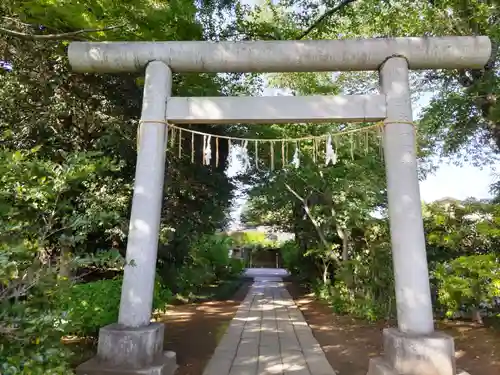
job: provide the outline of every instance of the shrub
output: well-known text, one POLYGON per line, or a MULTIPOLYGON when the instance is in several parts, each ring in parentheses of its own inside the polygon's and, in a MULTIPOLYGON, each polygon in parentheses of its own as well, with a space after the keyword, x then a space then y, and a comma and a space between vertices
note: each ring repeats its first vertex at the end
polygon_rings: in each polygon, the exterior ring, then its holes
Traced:
POLYGON ((16 151, 0 150, 0 360, 0 374, 71 374, 67 365, 70 353, 61 344, 61 339, 69 325, 66 321, 64 306, 57 300, 71 285, 68 279, 71 269, 97 263, 102 254, 94 254, 97 241, 93 242, 92 238, 102 238, 103 233, 110 234, 120 228, 126 211, 129 194, 129 185, 120 180, 117 173, 123 165, 101 154, 92 152, 58 152, 59 163, 45 157, 38 146, 31 150, 20 150, 16 151), (86 252, 92 248, 92 255, 86 252))
POLYGON ((386 299, 378 299, 368 298, 359 293, 357 293, 348 287, 344 281, 337 280, 334 285, 318 284, 314 291, 319 298, 326 300, 335 312, 341 314, 348 314, 358 318, 373 321, 390 317, 394 306, 391 306, 391 298, 389 294, 386 299))
POLYGON ((283 261, 283 265, 292 275, 296 276, 303 281, 312 282, 319 273, 319 269, 316 264, 317 259, 311 254, 304 254, 295 241, 285 241, 280 247, 280 253, 283 261))
POLYGON ((63 321, 66 327, 65 331, 69 334, 83 337, 88 336, 96 336, 100 327, 116 322, 118 317, 119 304, 121 291, 121 277, 109 280, 101 280, 93 282, 77 284, 72 286, 59 295, 56 302, 58 306, 63 312, 63 321))
MULTIPOLYGON (((69 364, 72 353, 61 342, 61 338, 66 335, 74 335, 82 337, 97 337, 98 332, 101 327, 116 322, 118 317, 122 280, 122 276, 117 278, 86 283, 60 285, 46 291, 44 299, 47 302, 43 305, 34 301, 35 294, 26 300, 2 307, 3 316, 0 334, 0 374, 10 375, 25 374, 43 375, 70 374, 69 364), (8 333, 8 327, 17 328, 12 334, 8 333)), ((163 308, 172 298, 172 292, 164 286, 156 279, 153 308, 163 308)))
POLYGON ((230 277, 236 277, 242 274, 245 268, 245 264, 244 260, 240 259, 231 259, 230 262, 230 277))
POLYGON ((395 307, 394 285, 390 253, 389 249, 384 246, 374 246, 368 252, 348 261, 344 261, 335 268, 335 278, 333 284, 329 285, 318 279, 313 285, 313 290, 318 297, 327 301, 336 313, 353 315, 358 318, 374 321, 380 319, 387 319, 395 316, 395 307))
POLYGON ((20 284, 4 284, 2 292, 12 292, 0 302, 0 374, 12 375, 23 374, 55 374, 71 374, 68 365, 71 354, 61 343, 61 339, 64 334, 64 330, 60 323, 62 311, 51 305, 49 299, 46 294, 46 290, 50 291, 54 281, 54 275, 48 272, 38 279, 38 284, 30 287, 26 286, 22 295, 24 285, 20 284), (21 295, 16 295, 15 291, 20 291, 21 295))
POLYGON ((162 262, 160 273, 165 284, 176 294, 187 296, 195 294, 205 287, 223 281, 231 279, 241 274, 244 268, 244 264, 240 260, 230 258, 229 252, 233 245, 233 239, 226 235, 217 234, 213 235, 204 235, 199 238, 189 247, 189 251, 183 262, 180 266, 173 263, 162 262))
MULTIPOLYGON (((436 279, 438 291, 438 301, 447 316, 450 317, 462 310, 476 314, 481 305, 487 306, 493 303, 494 298, 500 295, 500 265, 494 254, 488 254, 486 255, 481 255, 461 256, 451 261, 438 264, 433 274, 434 278, 436 279)), ((481 320, 480 316, 476 315, 475 319, 481 320)))
POLYGON ((230 261, 229 252, 233 244, 233 240, 228 236, 207 235, 201 237, 194 247, 193 255, 201 261, 202 259, 209 264, 216 280, 222 280, 228 277, 230 273, 230 261))
MULTIPOLYGON (((113 279, 103 280, 87 283, 76 284, 72 286, 59 295, 57 299, 57 309, 63 311, 62 318, 65 333, 82 337, 96 337, 100 328, 106 325, 117 322, 118 318, 119 308, 121 293, 122 277, 117 277, 113 279)), ((172 298, 172 293, 167 289, 163 287, 157 278, 155 289, 153 304, 153 308, 162 308, 172 298)))
POLYGON ((229 254, 233 241, 230 237, 218 235, 204 235, 197 240, 190 249, 189 256, 179 271, 176 282, 176 286, 180 292, 191 292, 199 288, 231 277, 232 269, 229 254))
POLYGON ((203 260, 199 260, 194 264, 185 264, 177 270, 175 283, 172 287, 175 292, 185 295, 196 292, 201 288, 214 282, 216 277, 213 273, 209 264, 203 260))
POLYGON ((69 367, 69 360, 72 353, 61 344, 61 337, 65 334, 58 324, 60 316, 60 311, 48 308, 44 309, 36 308, 28 301, 19 301, 10 307, 2 306, 2 329, 0 333, 0 374, 9 375, 27 374, 42 375, 71 374, 69 367))
POLYGON ((294 241, 288 241, 283 243, 280 248, 280 252, 282 257, 285 268, 291 273, 298 276, 301 272, 301 263, 302 265, 300 251, 297 245, 294 241))

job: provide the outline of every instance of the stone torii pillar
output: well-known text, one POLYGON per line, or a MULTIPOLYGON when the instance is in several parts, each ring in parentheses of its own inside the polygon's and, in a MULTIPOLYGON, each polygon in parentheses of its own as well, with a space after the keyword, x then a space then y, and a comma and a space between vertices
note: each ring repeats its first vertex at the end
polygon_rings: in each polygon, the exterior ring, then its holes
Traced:
POLYGON ((141 132, 126 259, 131 263, 125 267, 119 321, 100 330, 97 356, 77 369, 79 375, 147 374, 170 375, 175 371, 175 353, 163 353, 163 325, 150 323, 165 161, 165 118, 173 123, 269 123, 359 121, 385 121, 384 142, 392 249, 395 279, 398 328, 384 330, 384 356, 370 360, 368 375, 456 375, 453 339, 434 330, 417 169, 417 164, 408 75, 409 69, 482 69, 493 51, 488 37, 473 37, 410 38, 296 41, 214 42, 123 42, 107 43, 75 42, 70 44, 68 54, 74 71, 104 73, 146 71, 141 132), (362 71, 379 70, 381 81, 381 95, 250 98, 241 97, 191 98, 171 98, 171 72, 287 72, 362 71))

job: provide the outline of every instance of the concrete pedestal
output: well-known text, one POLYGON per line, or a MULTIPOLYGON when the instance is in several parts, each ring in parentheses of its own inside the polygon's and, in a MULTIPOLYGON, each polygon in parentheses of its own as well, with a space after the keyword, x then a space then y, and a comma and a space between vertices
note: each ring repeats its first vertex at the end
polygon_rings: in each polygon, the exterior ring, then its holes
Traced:
POLYGON ((391 328, 384 330, 383 334, 384 338, 384 356, 371 359, 369 366, 368 375, 457 375, 455 364, 455 356, 454 342, 452 337, 439 332, 435 332, 425 335, 411 334, 403 333, 396 329, 391 328))
POLYGON ((77 375, 126 375, 130 374, 159 375, 172 375, 177 368, 176 361, 176 356, 174 352, 163 352, 164 324, 153 323, 147 326, 135 328, 126 327, 119 324, 114 324, 101 328, 99 335, 98 349, 97 356, 79 366, 76 370, 77 375))

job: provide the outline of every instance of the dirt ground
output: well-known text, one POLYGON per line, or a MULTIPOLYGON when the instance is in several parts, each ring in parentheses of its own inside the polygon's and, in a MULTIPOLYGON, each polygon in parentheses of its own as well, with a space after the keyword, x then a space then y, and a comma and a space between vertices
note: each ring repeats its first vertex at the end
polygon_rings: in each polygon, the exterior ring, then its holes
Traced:
MULTIPOLYGON (((315 337, 325 352, 328 360, 338 375, 366 375, 368 368, 368 361, 370 357, 381 355, 382 350, 382 336, 381 331, 386 325, 382 323, 372 324, 345 316, 334 315, 331 309, 325 304, 315 300, 303 289, 295 284, 287 283, 287 288, 313 331, 315 337)), ((490 328, 480 327, 469 322, 437 322, 438 329, 452 335, 455 339, 457 367, 465 370, 474 375, 500 375, 500 331, 490 328)))
POLYGON ((159 320, 165 323, 165 335, 164 344, 165 350, 176 351, 179 368, 175 375, 201 375, 205 366, 211 357, 218 343, 228 327, 240 304, 244 299, 252 282, 247 280, 231 299, 222 301, 213 301, 173 306, 169 308, 167 313, 159 320))

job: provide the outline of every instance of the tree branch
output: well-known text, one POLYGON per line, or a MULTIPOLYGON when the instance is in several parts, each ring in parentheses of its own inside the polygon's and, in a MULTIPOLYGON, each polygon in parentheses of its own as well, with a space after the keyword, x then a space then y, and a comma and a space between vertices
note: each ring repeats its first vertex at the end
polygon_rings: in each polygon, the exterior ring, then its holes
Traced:
MULTIPOLYGON (((303 31, 295 37, 295 40, 301 40, 307 36, 324 21, 335 13, 340 11, 351 3, 357 0, 342 0, 341 2, 332 8, 327 10, 312 23, 307 29, 303 31)), ((245 41, 255 40, 257 38, 265 40, 282 40, 284 39, 276 35, 268 34, 262 34, 239 32, 238 34, 229 36, 237 36, 242 37, 242 40, 245 41)))
POLYGON ((33 27, 33 25, 31 24, 26 23, 22 22, 19 20, 15 18, 11 17, 3 16, 5 17, 1 17, 6 20, 23 26, 29 27, 33 27))
POLYGON ((305 212, 308 217, 313 225, 320 239, 323 246, 324 246, 325 250, 329 249, 329 244, 324 235, 318 223, 312 215, 310 211, 309 207, 307 204, 307 200, 303 198, 286 183, 285 182, 285 186, 289 192, 293 194, 302 204, 305 212))
POLYGON ((10 30, 4 28, 0 28, 0 34, 11 36, 26 40, 59 40, 70 39, 81 34, 108 31, 116 29, 123 27, 123 25, 117 25, 101 28, 95 28, 83 29, 75 31, 65 33, 51 34, 30 34, 22 32, 10 30))
POLYGON ((304 198, 303 198, 295 191, 286 183, 285 182, 285 186, 289 192, 293 194, 300 202, 304 204, 304 198))
POLYGON ((339 4, 332 8, 326 11, 311 24, 307 29, 297 36, 296 40, 301 40, 307 36, 326 19, 331 16, 335 13, 342 10, 344 8, 348 5, 357 0, 342 0, 339 4))

